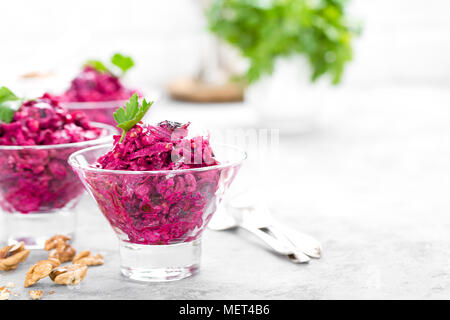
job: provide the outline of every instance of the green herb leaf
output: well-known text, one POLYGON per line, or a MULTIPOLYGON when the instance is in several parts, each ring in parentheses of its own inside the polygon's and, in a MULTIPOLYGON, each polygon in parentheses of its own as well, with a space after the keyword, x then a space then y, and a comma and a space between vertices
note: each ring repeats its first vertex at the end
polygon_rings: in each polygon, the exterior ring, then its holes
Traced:
POLYGON ((255 82, 263 76, 273 74, 276 59, 297 55, 305 57, 311 67, 311 81, 315 81, 323 75, 329 75, 334 84, 339 83, 345 66, 352 58, 351 39, 359 33, 354 24, 350 23, 345 11, 347 0, 275 0, 265 1, 243 0, 213 0, 211 6, 207 12, 209 27, 215 34, 240 50, 242 56, 248 59, 249 65, 245 77, 248 82, 255 82))
POLYGON ((135 93, 126 104, 125 108, 123 107, 118 108, 114 114, 114 118, 117 123, 117 127, 122 129, 122 135, 119 143, 121 143, 129 130, 133 128, 136 124, 140 122, 150 108, 153 103, 153 101, 148 102, 144 99, 141 106, 139 106, 138 95, 135 93))
POLYGON ((97 71, 102 72, 110 72, 110 71, 101 61, 97 60, 88 60, 85 64, 85 66, 90 66, 97 70, 97 71))
POLYGON ((9 123, 12 121, 15 112, 20 101, 18 100, 20 100, 12 91, 5 87, 0 87, 0 122, 9 123))
POLYGON ((134 66, 134 62, 132 58, 129 56, 125 56, 119 53, 117 53, 113 55, 111 59, 111 63, 116 66, 122 70, 122 75, 126 73, 128 70, 134 66))
POLYGON ((0 87, 0 103, 7 101, 15 101, 20 99, 12 92, 12 91, 7 88, 3 86, 4 87, 0 87))
POLYGON ((8 106, 6 105, 0 104, 0 122, 9 123, 12 121, 15 111, 8 106))

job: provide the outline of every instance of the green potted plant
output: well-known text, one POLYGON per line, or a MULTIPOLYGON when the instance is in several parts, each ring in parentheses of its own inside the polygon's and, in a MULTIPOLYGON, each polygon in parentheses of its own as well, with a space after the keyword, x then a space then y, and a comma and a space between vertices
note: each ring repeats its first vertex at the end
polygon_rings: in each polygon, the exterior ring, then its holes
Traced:
MULTIPOLYGON (((321 78, 329 78, 336 85, 340 83, 345 66, 352 58, 352 38, 358 33, 358 29, 349 22, 345 12, 347 1, 343 0, 213 0, 207 13, 210 30, 219 37, 238 49, 242 55, 248 62, 248 66, 241 78, 250 85, 245 98, 261 107, 259 114, 264 115, 264 104, 273 114, 266 115, 268 119, 274 120, 274 114, 291 119, 295 119, 291 113, 299 109, 312 89, 308 84, 317 82, 321 78), (286 112, 279 112, 282 107, 286 107, 286 112)), ((315 97, 308 97, 309 101, 315 97)))

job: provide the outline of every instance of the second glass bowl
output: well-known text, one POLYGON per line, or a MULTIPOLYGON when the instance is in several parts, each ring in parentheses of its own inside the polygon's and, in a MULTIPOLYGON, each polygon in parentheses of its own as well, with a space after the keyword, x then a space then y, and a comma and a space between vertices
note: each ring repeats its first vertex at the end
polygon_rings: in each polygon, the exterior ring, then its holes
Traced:
POLYGON ((72 112, 75 111, 81 111, 86 114, 89 120, 91 121, 109 124, 110 125, 116 125, 113 115, 116 110, 120 107, 125 105, 128 100, 116 100, 112 101, 85 102, 60 102, 61 105, 72 112))
POLYGON ((112 135, 118 133, 115 128, 106 124, 94 123, 94 126, 104 129, 104 135, 97 139, 81 142, 51 145, 27 146, 0 146, 0 210, 4 232, 3 238, 9 245, 23 240, 27 248, 43 248, 45 240, 56 234, 63 234, 73 237, 76 229, 76 219, 75 208, 83 192, 83 187, 67 161, 70 155, 79 150, 89 147, 104 144, 112 140, 112 135))

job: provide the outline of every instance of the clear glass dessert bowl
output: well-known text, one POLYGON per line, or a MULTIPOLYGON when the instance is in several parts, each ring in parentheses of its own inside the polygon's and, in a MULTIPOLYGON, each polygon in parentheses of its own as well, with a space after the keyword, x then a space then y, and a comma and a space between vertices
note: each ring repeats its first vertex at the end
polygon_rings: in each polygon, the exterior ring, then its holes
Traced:
POLYGON ((220 165, 189 169, 152 171, 130 171, 101 169, 95 165, 98 158, 112 149, 110 145, 93 147, 75 152, 69 157, 69 162, 93 198, 119 238, 121 264, 120 268, 123 275, 133 280, 144 281, 165 281, 178 280, 192 275, 198 271, 200 263, 201 247, 201 236, 226 191, 232 182, 246 156, 245 152, 235 147, 220 145, 214 146, 214 157, 220 161, 220 165))
POLYGON ((125 105, 128 99, 123 100, 102 101, 82 102, 60 102, 61 107, 62 106, 71 112, 77 111, 81 111, 88 117, 89 121, 104 123, 111 125, 116 125, 113 115, 116 110, 120 107, 125 105))
POLYGON ((103 135, 96 139, 86 141, 71 143, 47 145, 20 146, 0 145, 0 207, 3 230, 2 237, 9 245, 23 240, 27 248, 36 249, 43 248, 45 240, 56 234, 62 234, 74 237, 76 228, 76 207, 84 190, 82 185, 67 161, 70 155, 76 151, 89 147, 107 143, 117 131, 114 127, 100 123, 93 123, 93 126, 103 129, 103 135))

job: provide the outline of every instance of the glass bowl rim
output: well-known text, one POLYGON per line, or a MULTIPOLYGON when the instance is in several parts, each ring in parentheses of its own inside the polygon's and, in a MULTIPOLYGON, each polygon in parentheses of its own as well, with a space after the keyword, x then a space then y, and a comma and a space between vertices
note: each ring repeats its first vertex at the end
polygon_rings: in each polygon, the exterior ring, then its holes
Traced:
MULTIPOLYGON (((128 102, 130 98, 125 99, 121 99, 100 101, 60 101, 59 103, 65 107, 69 109, 101 109, 116 108, 124 105, 128 102), (111 107, 111 104, 114 104, 114 107, 111 107)), ((130 89, 132 90, 136 90, 137 93, 140 94, 139 99, 140 101, 147 96, 156 96, 150 100, 155 102, 159 101, 161 93, 157 90, 152 90, 149 92, 138 89, 130 89)))
POLYGON ((145 174, 150 175, 154 175, 167 174, 165 175, 174 174, 172 175, 194 172, 201 172, 230 167, 236 166, 242 164, 243 161, 247 159, 247 153, 242 149, 238 147, 230 145, 224 144, 216 144, 214 145, 233 149, 240 153, 239 160, 231 162, 223 163, 216 165, 198 168, 181 169, 171 170, 145 170, 147 171, 116 170, 97 168, 80 165, 74 160, 75 157, 82 153, 110 146, 109 144, 103 144, 79 150, 71 154, 68 159, 68 163, 75 169, 79 169, 84 171, 102 173, 122 174, 135 175, 145 174))
POLYGON ((48 145, 0 145, 0 151, 5 150, 43 150, 64 148, 68 148, 88 146, 93 143, 97 144, 101 143, 103 145, 110 140, 112 141, 113 135, 118 134, 118 130, 114 127, 110 125, 104 123, 96 122, 89 122, 95 127, 108 130, 108 134, 105 136, 90 140, 85 141, 68 143, 48 145))
POLYGON ((60 104, 64 107, 68 109, 101 109, 116 108, 120 106, 124 106, 129 100, 130 99, 120 99, 118 100, 96 101, 79 101, 81 102, 73 101, 61 101, 60 104), (114 103, 114 107, 110 105, 114 103))

